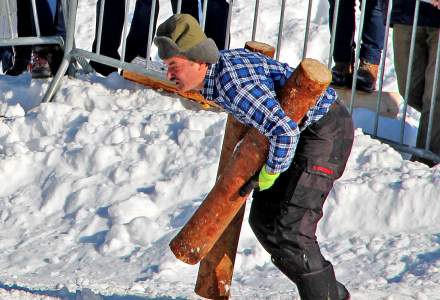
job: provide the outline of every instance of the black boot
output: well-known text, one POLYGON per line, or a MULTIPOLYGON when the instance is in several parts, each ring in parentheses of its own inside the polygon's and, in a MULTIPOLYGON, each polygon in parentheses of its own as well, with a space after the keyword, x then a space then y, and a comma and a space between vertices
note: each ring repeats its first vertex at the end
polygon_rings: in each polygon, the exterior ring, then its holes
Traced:
POLYGON ((291 280, 296 284, 301 298, 301 300, 350 300, 350 295, 344 285, 336 281, 333 266, 329 262, 324 260, 325 265, 323 269, 314 272, 303 274, 294 274, 285 261, 276 257, 272 257, 272 261, 277 268, 281 271, 291 280))
POLYGON ((331 71, 332 73, 332 84, 338 86, 347 87, 351 87, 352 85, 352 79, 353 67, 351 63, 341 62, 336 62, 331 71))
POLYGON ((350 294, 344 285, 338 281, 336 282, 337 286, 338 298, 340 300, 350 300, 351 295, 350 294))
POLYGON ((296 283, 300 296, 302 300, 339 300, 339 298, 335 276, 332 265, 329 263, 324 269, 310 273, 298 275, 296 283))

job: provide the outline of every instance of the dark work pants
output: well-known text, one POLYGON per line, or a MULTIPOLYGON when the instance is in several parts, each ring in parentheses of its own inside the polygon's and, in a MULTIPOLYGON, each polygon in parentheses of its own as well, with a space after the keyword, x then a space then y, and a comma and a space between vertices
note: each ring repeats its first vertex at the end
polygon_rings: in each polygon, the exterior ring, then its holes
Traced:
MULTIPOLYGON (((384 14, 383 7, 384 7, 383 0, 366 0, 364 25, 363 30, 360 57, 370 63, 375 64, 379 64, 383 47, 384 36, 385 32, 384 14)), ((335 62, 354 63, 354 50, 356 46, 354 39, 356 25, 355 22, 355 10, 356 0, 340 0, 336 30, 335 43, 333 57, 335 62)), ((335 0, 329 0, 330 7, 329 11, 330 31, 332 30, 334 6, 335 6, 335 0)))
MULTIPOLYGON (((121 41, 123 27, 125 8, 125 0, 114 0, 105 2, 103 21, 103 26, 101 40, 100 54, 102 54, 113 58, 120 59, 120 55, 118 51, 121 41)), ((125 61, 130 62, 137 56, 146 57, 147 46, 149 35, 149 26, 152 4, 152 0, 137 0, 133 17, 126 43, 125 61)), ((207 21, 205 31, 208 37, 212 38, 216 43, 219 49, 224 49, 226 32, 226 27, 229 4, 224 0, 209 0, 207 10, 207 21)), ((182 13, 187 13, 198 19, 198 0, 182 0, 182 13)), ((92 67, 101 74, 105 75, 118 70, 112 67, 103 65, 95 62, 91 62, 92 67)), ((97 17, 95 38, 92 49, 95 53, 97 44, 98 17, 100 12, 100 0, 97 2, 97 17)), ((153 32, 155 32, 156 25, 159 9, 159 3, 157 0, 154 22, 153 32)), ((177 10, 177 0, 171 0, 174 14, 177 10)))
POLYGON ((351 150, 353 139, 353 126, 351 117, 344 105, 337 101, 332 106, 329 112, 317 122, 308 127, 302 132, 293 162, 289 169, 281 174, 272 188, 261 192, 254 192, 253 200, 249 219, 251 227, 262 246, 270 253, 277 267, 286 274, 294 274, 301 275, 321 270, 328 264, 322 256, 316 238, 317 223, 323 215, 322 209, 325 200, 332 188, 334 181, 342 175, 351 150))
MULTIPOLYGON (((416 145, 420 148, 425 148, 427 140, 428 127, 429 123, 429 116, 431 112, 431 101, 434 84, 435 69, 439 32, 440 28, 418 26, 416 33, 414 51, 414 60, 412 65, 412 69, 409 89, 408 104, 421 113, 416 145)), ((394 59, 399 91, 402 96, 405 96, 412 31, 412 25, 394 24, 393 33, 394 59)), ((429 148, 432 152, 440 155, 440 81, 437 86, 431 133, 431 138, 429 148)), ((413 159, 431 166, 435 165, 436 163, 413 154, 413 159)))
MULTIPOLYGON (((65 38, 65 27, 60 3, 58 0, 55 18, 53 18, 50 8, 46 0, 37 0, 36 3, 38 18, 41 36, 50 36, 58 34, 65 38)), ((17 0, 17 32, 19 37, 24 37, 35 36, 36 34, 32 9, 31 0, 17 0)), ((14 46, 15 54, 15 59, 31 60, 32 46, 14 46)))

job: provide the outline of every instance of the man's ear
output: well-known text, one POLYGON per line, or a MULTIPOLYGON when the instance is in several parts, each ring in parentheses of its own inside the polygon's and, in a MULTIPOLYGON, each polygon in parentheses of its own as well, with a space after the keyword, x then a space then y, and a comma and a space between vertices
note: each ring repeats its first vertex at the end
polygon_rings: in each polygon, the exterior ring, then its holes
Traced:
POLYGON ((199 66, 199 68, 197 69, 202 70, 206 70, 208 68, 208 64, 204 62, 198 62, 199 66))

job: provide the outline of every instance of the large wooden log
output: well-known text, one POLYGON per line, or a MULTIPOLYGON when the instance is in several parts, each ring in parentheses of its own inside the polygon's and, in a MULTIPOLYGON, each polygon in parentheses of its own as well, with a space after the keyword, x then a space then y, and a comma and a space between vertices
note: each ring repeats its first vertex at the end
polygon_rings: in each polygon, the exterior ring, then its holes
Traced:
MULTIPOLYGON (((208 299, 225 300, 229 298, 235 260, 245 209, 245 202, 239 211, 232 221, 227 227, 208 254, 201 260, 195 290, 197 294, 208 299)), ((236 146, 250 128, 235 120, 234 116, 228 115, 218 169, 217 178, 220 176, 231 157, 236 146)), ((263 54, 270 57, 274 57, 275 48, 265 43, 254 41, 248 41, 245 45, 245 49, 263 54)))
MULTIPOLYGON (((239 197, 239 190, 263 165, 267 157, 269 147, 267 138, 252 127, 245 136, 241 144, 237 148, 228 164, 207 197, 182 229, 170 243, 170 248, 177 258, 189 264, 196 264, 208 253, 240 209, 247 197, 239 197)), ((324 93, 331 80, 331 73, 323 64, 313 59, 304 59, 289 79, 278 96, 280 103, 284 110, 291 119, 299 123, 310 108, 316 103, 316 99, 324 93)))

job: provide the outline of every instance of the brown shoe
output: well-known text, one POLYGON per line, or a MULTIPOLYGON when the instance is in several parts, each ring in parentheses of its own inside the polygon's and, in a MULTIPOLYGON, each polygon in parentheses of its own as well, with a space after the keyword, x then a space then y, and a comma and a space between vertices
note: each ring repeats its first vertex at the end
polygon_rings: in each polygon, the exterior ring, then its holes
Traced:
POLYGON ((366 61, 361 59, 358 71, 357 83, 356 84, 356 89, 359 90, 371 93, 375 89, 377 78, 379 65, 375 64, 372 64, 366 61))
POLYGON ((341 62, 335 62, 335 64, 332 69, 332 84, 338 86, 347 86, 351 87, 352 81, 353 67, 351 63, 341 62))

